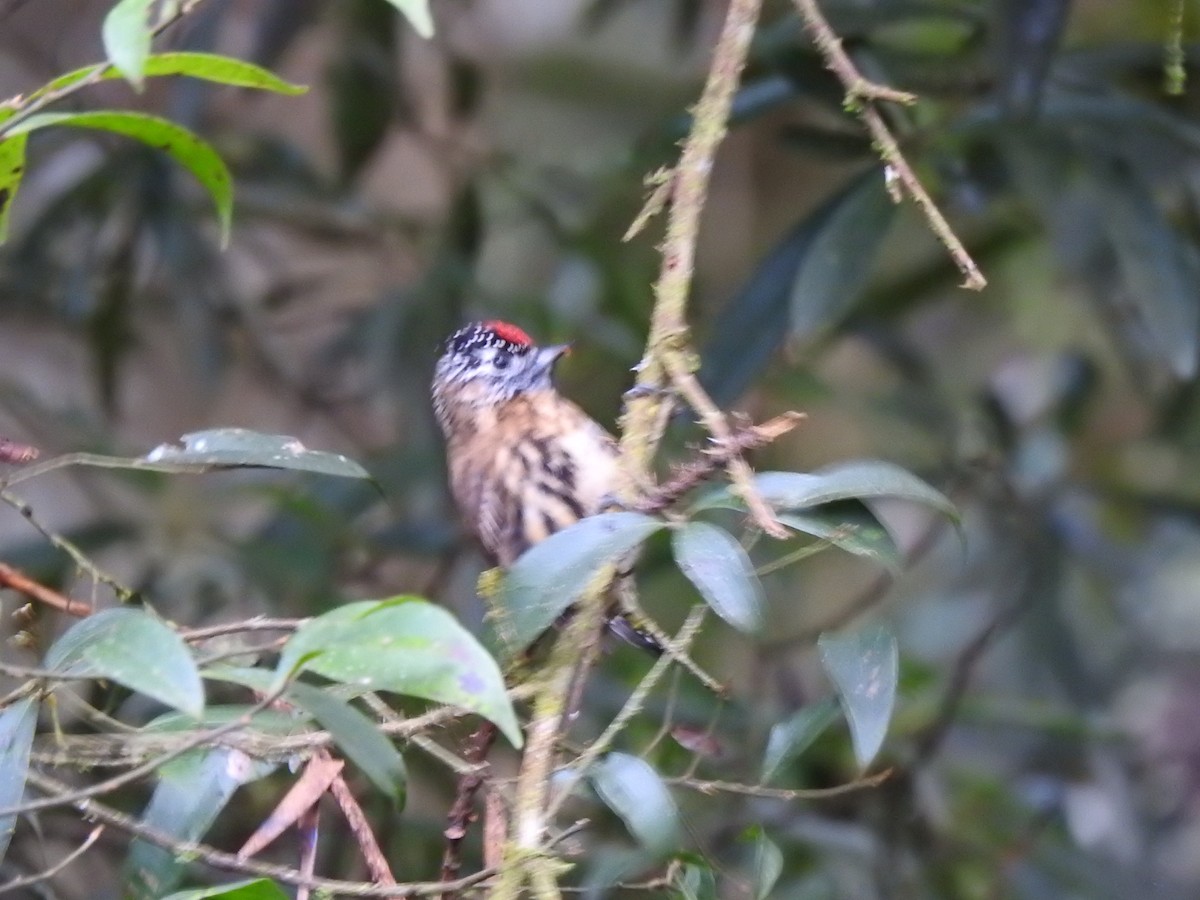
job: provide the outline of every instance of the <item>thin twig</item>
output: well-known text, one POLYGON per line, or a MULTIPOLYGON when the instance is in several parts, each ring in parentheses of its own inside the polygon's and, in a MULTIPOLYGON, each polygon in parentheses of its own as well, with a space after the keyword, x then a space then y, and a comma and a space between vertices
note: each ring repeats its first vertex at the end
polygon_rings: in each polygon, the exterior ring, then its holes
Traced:
POLYGON ((90 605, 81 601, 74 600, 36 581, 8 564, 0 563, 0 587, 6 587, 16 591, 33 600, 73 616, 81 618, 89 615, 94 611, 90 605))
POLYGON ((447 814, 447 824, 443 832, 445 842, 440 874, 441 880, 449 882, 457 878, 461 867, 461 846, 473 817, 475 798, 486 777, 488 755, 498 736, 498 727, 490 721, 484 721, 469 738, 465 759, 476 766, 475 771, 460 773, 453 803, 447 814))
POLYGON ((330 792, 338 804, 359 847, 374 882, 381 884, 395 884, 396 882, 386 858, 360 805, 346 783, 343 775, 338 774, 330 786, 330 792))
POLYGON ((162 766, 189 751, 205 745, 214 743, 224 736, 249 725, 254 717, 279 699, 286 688, 286 684, 269 694, 240 716, 218 727, 198 732, 163 754, 116 776, 70 793, 64 797, 57 797, 31 801, 0 809, 0 816, 24 814, 82 800, 113 791, 153 773, 162 766))
POLYGON ((699 604, 689 614, 675 639, 669 643, 674 654, 663 653, 654 664, 627 699, 622 708, 605 729, 569 767, 570 776, 566 780, 548 810, 548 818, 552 818, 571 793, 575 784, 599 757, 609 749, 616 737, 625 727, 644 707, 646 699, 667 672, 675 656, 686 655, 703 622, 707 607, 699 604))
MULTIPOLYGON (((308 876, 298 869, 251 860, 241 860, 235 855, 203 843, 178 839, 93 799, 71 801, 84 816, 101 821, 142 840, 168 850, 178 857, 192 859, 215 868, 271 878, 284 883, 324 891, 337 896, 387 897, 428 896, 446 891, 463 891, 490 879, 497 873, 494 869, 485 869, 451 883, 435 882, 418 882, 384 885, 308 876)), ((71 793, 67 785, 36 770, 29 770, 27 781, 40 790, 64 798, 71 793)))
POLYGON ((705 780, 688 777, 664 778, 664 783, 689 789, 708 795, 727 793, 791 801, 796 800, 809 800, 830 798, 877 786, 891 777, 893 770, 889 769, 875 775, 860 778, 848 783, 829 788, 803 789, 790 789, 715 780, 705 780))
POLYGON ((845 51, 840 40, 822 13, 816 0, 794 0, 800 15, 813 37, 818 49, 845 89, 847 107, 857 112, 873 139, 877 152, 924 214, 931 229, 942 243, 965 278, 963 287, 978 291, 986 287, 987 281, 972 258, 916 175, 874 103, 881 100, 909 104, 916 100, 913 95, 876 84, 864 78, 845 51))
POLYGON ((4 895, 48 880, 54 877, 82 856, 99 838, 104 833, 105 825, 99 825, 93 828, 82 844, 61 860, 49 868, 33 874, 12 879, 0 885, 0 895, 4 895))

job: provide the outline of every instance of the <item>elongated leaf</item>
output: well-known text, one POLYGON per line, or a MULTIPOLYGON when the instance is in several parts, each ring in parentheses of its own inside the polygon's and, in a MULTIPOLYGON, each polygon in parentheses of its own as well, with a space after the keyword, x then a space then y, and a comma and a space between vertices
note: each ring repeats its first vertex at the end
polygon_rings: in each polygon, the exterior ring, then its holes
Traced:
MULTIPOLYGON (((25 698, 14 703, 0 711, 0 808, 11 808, 22 801, 39 708, 39 704, 34 698, 25 698)), ((16 814, 0 817, 0 861, 2 861, 15 829, 16 814)))
POLYGON ((790 302, 792 331, 795 336, 802 339, 817 337, 838 324, 862 293, 872 269, 872 263, 894 217, 897 206, 887 193, 883 173, 875 167, 851 185, 819 231, 813 237, 801 261, 791 288, 790 302))
POLYGON ((511 653, 519 652, 529 645, 559 617, 580 595, 588 584, 605 565, 619 561, 665 524, 659 520, 635 512, 611 512, 586 518, 532 546, 508 570, 499 595, 500 615, 499 627, 511 653))
POLYGON ((823 539, 852 554, 872 559, 895 571, 901 567, 903 558, 891 536, 871 511, 859 501, 847 500, 828 504, 802 511, 777 514, 777 518, 783 524, 799 532, 823 539))
POLYGON ((288 895, 277 885, 268 879, 252 879, 218 886, 180 891, 170 894, 165 900, 218 900, 288 900, 288 895))
MULTIPOLYGON (((222 55, 187 51, 176 51, 150 55, 146 60, 143 71, 145 77, 184 76, 231 86, 264 90, 287 95, 299 95, 307 92, 308 87, 285 81, 266 69, 251 63, 222 55)), ((99 78, 105 80, 123 77, 119 71, 103 62, 80 68, 59 76, 32 92, 26 100, 32 100, 80 82, 99 73, 99 78)))
POLYGON ((306 623, 289 639, 281 654, 276 681, 307 669, 328 678, 374 690, 383 690, 420 697, 470 710, 494 722, 516 747, 522 744, 522 736, 497 663, 446 610, 416 598, 400 597, 382 601, 363 601, 347 604, 306 623))
POLYGON ((1135 309, 1157 351, 1172 373, 1181 380, 1191 379, 1197 368, 1197 342, 1200 338, 1200 289, 1197 285, 1198 268, 1190 262, 1181 237, 1165 218, 1147 187, 1123 166, 1096 161, 1089 169, 1092 187, 1104 213, 1102 221, 1113 249, 1125 288, 1125 295, 1135 309))
POLYGON ((656 771, 646 761, 628 754, 615 752, 609 754, 599 763, 589 770, 588 776, 593 788, 605 804, 622 819, 632 836, 647 849, 657 853, 665 853, 677 848, 680 833, 679 812, 669 791, 656 771))
POLYGON ((199 470, 221 467, 259 467, 287 469, 356 478, 370 478, 369 473, 359 464, 340 454, 310 450, 294 437, 261 433, 239 428, 225 428, 185 434, 178 443, 160 445, 145 457, 147 462, 194 466, 199 470))
POLYGON ((999 56, 1003 100, 1007 111, 1018 116, 1032 115, 1037 109, 1045 80, 1060 42, 1070 6, 1070 0, 1002 0, 997 18, 1003 49, 999 56))
MULTIPOLYGON (((193 841, 202 837, 239 787, 269 774, 276 766, 250 758, 241 751, 223 748, 210 751, 191 753, 165 766, 143 818, 143 824, 183 841, 193 841)), ((125 869, 127 896, 141 900, 156 900, 176 886, 189 864, 173 852, 137 839, 131 846, 125 869)))
POLYGON ((293 682, 285 695, 306 709, 328 731, 349 759, 354 762, 383 793, 394 800, 398 808, 403 808, 406 794, 407 772, 404 759, 396 748, 369 718, 356 708, 328 692, 302 682, 293 682))
POLYGON ((761 630, 764 619, 765 597, 753 565, 745 551, 733 536, 723 529, 705 522, 691 522, 673 533, 675 559, 681 571, 693 584, 707 603, 719 616, 739 630, 752 633, 761 630))
POLYGON ((764 755, 761 778, 765 782, 770 781, 785 765, 800 756, 838 717, 838 705, 836 700, 829 698, 806 706, 771 728, 764 755))
POLYGON ((23 120, 6 133, 13 136, 52 126, 64 126, 103 130, 133 138, 165 152, 190 171, 207 190, 217 209, 223 243, 227 243, 232 220, 232 178, 223 160, 210 145, 192 132, 166 119, 142 113, 108 110, 76 113, 40 113, 23 120))
POLYGON ((141 89, 146 61, 149 55, 152 37, 148 11, 155 0, 119 0, 106 16, 102 28, 102 36, 106 54, 113 66, 136 88, 141 89))
POLYGON ((765 367, 789 334, 797 276, 814 250, 820 247, 854 247, 858 236, 849 230, 858 220, 854 215, 841 215, 842 206, 854 203, 867 182, 882 183, 882 173, 876 167, 853 181, 789 231, 758 265, 750 279, 720 312, 702 354, 701 381, 718 403, 729 404, 737 399, 765 367))
POLYGON ((406 17, 416 32, 423 38, 430 39, 434 33, 434 25, 429 7, 429 0, 387 0, 394 6, 406 17))
MULTIPOLYGON (((765 472, 755 476, 755 485, 768 503, 778 510, 798 510, 842 500, 890 498, 914 501, 929 506, 955 519, 957 515, 955 508, 945 496, 914 475, 893 464, 881 461, 856 461, 833 465, 811 473, 765 472)), ((725 486, 701 498, 694 506, 695 510, 714 508, 743 508, 744 504, 725 486)))
POLYGON ((753 872, 753 887, 755 900, 768 900, 783 870, 783 855, 779 848, 766 834, 762 829, 758 827, 754 845, 753 872))
POLYGON ((153 616, 141 610, 129 608, 114 608, 99 612, 77 623, 58 639, 46 653, 45 666, 60 673, 81 677, 109 679, 198 718, 204 713, 204 692, 197 667, 186 645, 177 633, 153 616))
POLYGON ((883 743, 894 706, 898 675, 898 650, 895 638, 885 626, 876 624, 846 635, 823 634, 818 641, 823 666, 837 689, 842 707, 849 724, 855 753, 860 768, 866 769, 875 757, 883 743))
POLYGON ((0 139, 0 244, 7 239, 11 211, 24 173, 27 136, 21 135, 0 139))

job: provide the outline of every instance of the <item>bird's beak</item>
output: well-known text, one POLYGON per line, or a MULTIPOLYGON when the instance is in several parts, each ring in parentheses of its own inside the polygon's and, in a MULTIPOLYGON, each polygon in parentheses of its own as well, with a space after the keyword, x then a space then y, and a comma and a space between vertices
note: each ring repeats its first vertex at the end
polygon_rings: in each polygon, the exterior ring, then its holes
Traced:
POLYGON ((569 354, 572 349, 572 345, 568 344, 555 345, 539 348, 537 352, 540 369, 548 374, 560 358, 569 354))

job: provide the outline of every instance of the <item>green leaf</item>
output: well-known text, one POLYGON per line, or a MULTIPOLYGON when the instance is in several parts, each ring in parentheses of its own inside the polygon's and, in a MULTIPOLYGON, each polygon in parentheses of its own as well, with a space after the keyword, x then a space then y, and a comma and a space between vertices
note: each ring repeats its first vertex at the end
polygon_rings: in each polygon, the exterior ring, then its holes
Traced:
POLYGON ((1149 188, 1124 166, 1106 160, 1096 161, 1086 169, 1102 212, 1101 221, 1113 250, 1125 289, 1122 296, 1135 310, 1159 355, 1173 374, 1181 380, 1190 379, 1197 371, 1197 342, 1200 335, 1200 290, 1197 286, 1197 268, 1189 259, 1184 240, 1159 208, 1149 188))
POLYGON ((756 828, 753 864, 753 888, 755 900, 766 900, 770 895, 782 872, 783 866, 783 856, 779 848, 766 834, 761 828, 756 828))
POLYGON ((103 130, 133 138, 165 152, 190 171, 207 190, 216 206, 223 244, 228 242, 232 216, 232 178, 224 162, 211 146, 189 130, 166 119, 142 113, 105 110, 101 111, 70 113, 39 113, 19 122, 6 134, 14 136, 53 126, 65 126, 103 130))
POLYGON ((793 334, 803 340, 818 337, 839 323, 862 293, 872 269, 872 263, 893 220, 897 207, 888 194, 881 169, 874 168, 851 184, 809 243, 797 269, 790 293, 791 326, 793 334))
POLYGON ((204 694, 199 672, 187 646, 177 633, 153 616, 139 609, 122 607, 103 610, 75 624, 52 645, 45 657, 46 667, 60 673, 81 678, 100 678, 114 681, 134 691, 145 694, 197 718, 204 714, 204 694))
MULTIPOLYGON (((755 476, 754 482, 761 495, 770 505, 779 510, 797 510, 842 500, 892 498, 914 501, 931 507, 955 519, 957 513, 952 503, 942 494, 914 475, 893 464, 881 461, 856 461, 836 464, 810 473, 780 472, 764 472, 755 476)), ((714 508, 744 508, 744 503, 727 487, 721 487, 698 500, 693 509, 700 510, 714 508)))
POLYGON ((399 597, 388 600, 352 602, 307 622, 284 645, 277 671, 277 682, 304 669, 334 680, 373 690, 384 690, 423 698, 464 708, 493 721, 516 747, 522 744, 522 736, 498 666, 484 648, 444 609, 413 597, 399 597))
POLYGON ((178 443, 162 444, 146 455, 145 460, 152 463, 166 463, 172 466, 193 466, 201 472, 216 467, 259 467, 295 470, 345 477, 369 479, 370 475, 362 466, 340 454, 310 450, 294 437, 261 433, 239 428, 222 428, 182 435, 178 443))
POLYGON ((772 727, 769 733, 763 761, 761 779, 764 783, 770 781, 783 767, 803 753, 838 717, 838 703, 832 697, 807 705, 772 727))
POLYGON ((236 882, 218 886, 180 891, 171 894, 164 900, 210 900, 210 898, 221 898, 221 900, 288 900, 288 895, 270 879, 261 878, 236 882))
POLYGON ((143 75, 151 44, 152 35, 149 17, 150 8, 155 0, 120 0, 105 17, 102 28, 102 36, 106 55, 114 67, 133 85, 140 90, 143 84, 143 75))
POLYGON ((406 794, 407 772, 403 757, 396 748, 369 718, 359 710, 329 692, 301 682, 293 682, 284 695, 313 715, 323 728, 330 732, 337 744, 345 753, 384 794, 396 801, 397 808, 403 808, 406 794))
POLYGON ((0 138, 0 244, 7 239, 11 211, 24 174, 27 135, 0 138))
POLYGON ((434 35, 434 25, 429 7, 429 0, 387 0, 406 17, 416 32, 423 38, 428 39, 434 35))
MULTIPOLYGON (((299 95, 307 92, 308 87, 285 81, 266 69, 251 63, 218 54, 178 51, 150 55, 146 60, 143 73, 147 77, 186 76, 230 86, 264 90, 287 95, 299 95)), ((34 91, 27 98, 28 102, 47 94, 58 91, 96 75, 103 81, 123 77, 119 71, 104 62, 83 67, 57 77, 34 91)))
POLYGON ((553 623, 579 596, 602 568, 623 558, 655 532, 665 527, 660 520, 636 512, 611 512, 588 517, 532 546, 509 569, 503 581, 499 597, 498 629, 512 654, 523 650, 553 623))
POLYGON ((827 504, 801 512, 780 513, 777 517, 782 524, 799 532, 823 539, 852 554, 873 559, 893 571, 900 570, 904 558, 890 535, 872 512, 859 501, 849 500, 827 504))
POLYGON ((676 562, 683 573, 693 584, 707 603, 719 616, 739 630, 752 633, 762 630, 765 601, 762 587, 746 552, 732 535, 723 529, 705 522, 692 522, 673 532, 673 545, 676 562))
MULTIPOLYGON (((203 836, 240 786, 265 776, 275 769, 274 764, 257 761, 239 750, 221 749, 189 753, 163 767, 160 778, 143 818, 143 824, 184 842, 195 841, 203 836)), ((176 886, 189 864, 187 860, 168 850, 141 840, 134 840, 125 867, 126 896, 140 900, 156 900, 176 886)))
POLYGON ((621 818, 632 836, 647 849, 657 853, 666 853, 676 848, 679 842, 680 826, 678 810, 666 786, 656 771, 644 760, 626 753, 612 752, 589 770, 588 777, 593 788, 604 803, 621 818))
MULTIPOLYGON (((875 167, 846 186, 785 234, 760 262, 748 281, 720 312, 702 354, 701 381, 718 404, 731 404, 752 384, 787 337, 792 326, 796 301, 808 302, 797 294, 797 278, 812 254, 822 248, 857 247, 858 236, 850 230, 861 217, 842 213, 843 206, 860 203, 859 193, 870 183, 882 185, 883 173, 875 167)), ((854 294, 830 284, 820 298, 829 303, 830 316, 840 304, 843 310, 854 298, 854 294)), ((804 280, 815 285, 826 282, 832 269, 828 256, 804 280), (814 276, 826 273, 820 280, 814 276)), ((863 258, 863 269, 869 268, 870 258, 863 258)), ((875 247, 865 247, 868 257, 875 247)))
POLYGON ((876 624, 845 635, 824 634, 817 640, 823 665, 836 688, 849 725, 856 758, 861 769, 866 769, 875 757, 883 743, 894 706, 898 675, 898 652, 896 639, 885 626, 876 624))
MULTIPOLYGON (((17 701, 0 711, 0 808, 9 808, 18 805, 22 799, 29 765, 30 753, 39 711, 39 704, 33 697, 17 701)), ((3 860, 15 828, 17 815, 0 816, 0 861, 3 860)))

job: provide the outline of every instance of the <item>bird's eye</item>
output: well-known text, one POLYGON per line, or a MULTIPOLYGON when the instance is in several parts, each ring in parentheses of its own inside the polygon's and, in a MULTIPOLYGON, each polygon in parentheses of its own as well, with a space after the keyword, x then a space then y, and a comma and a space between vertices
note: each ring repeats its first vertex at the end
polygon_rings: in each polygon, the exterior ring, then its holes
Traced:
POLYGON ((501 350, 497 350, 492 361, 493 367, 498 370, 502 370, 507 368, 511 360, 511 356, 506 352, 501 350))

